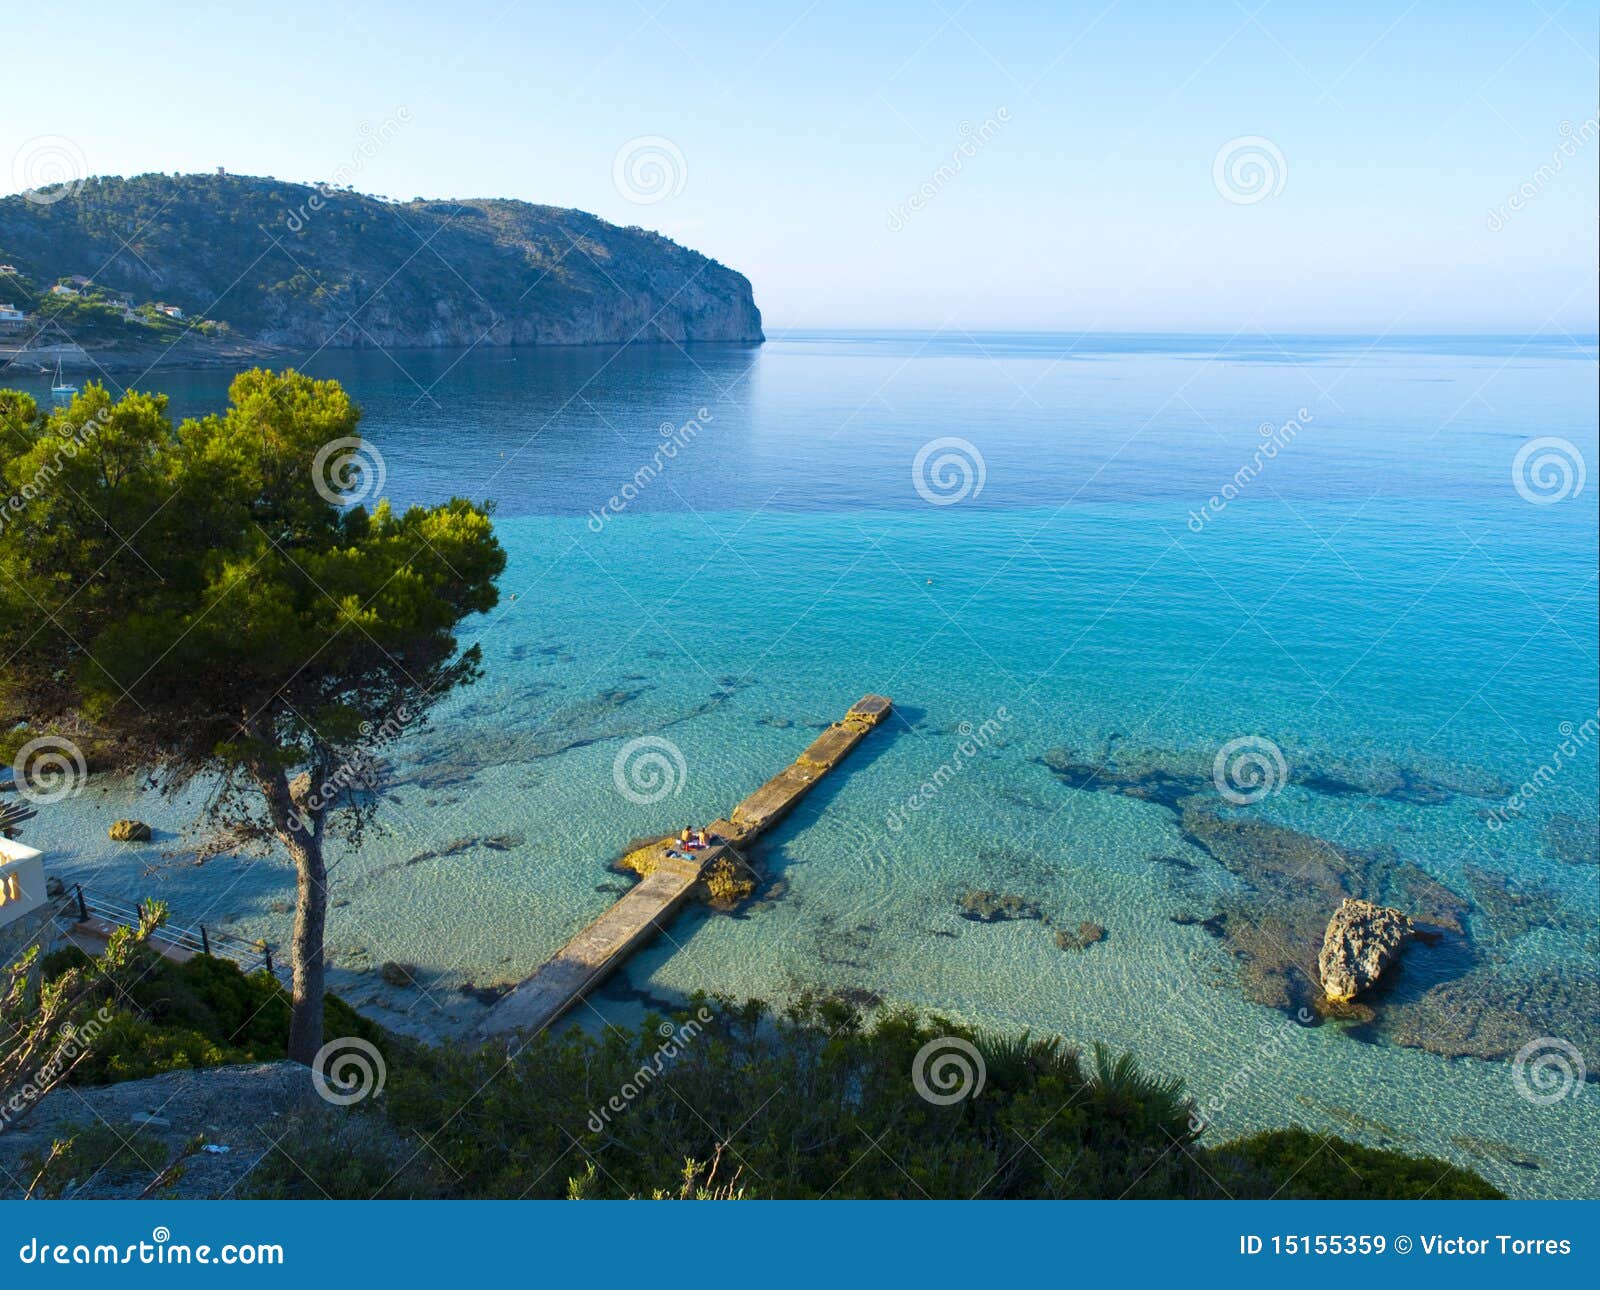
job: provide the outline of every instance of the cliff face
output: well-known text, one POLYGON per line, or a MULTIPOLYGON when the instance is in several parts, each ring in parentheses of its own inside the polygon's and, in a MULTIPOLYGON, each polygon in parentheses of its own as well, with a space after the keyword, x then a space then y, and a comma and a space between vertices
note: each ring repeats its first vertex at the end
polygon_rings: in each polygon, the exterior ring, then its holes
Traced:
POLYGON ((75 273, 91 277, 97 286, 180 306, 187 316, 227 322, 236 334, 286 346, 382 347, 763 340, 760 315, 746 277, 656 233, 612 225, 584 212, 507 200, 395 202, 246 176, 150 176, 92 179, 57 201, 0 198, 0 257, 42 287, 75 273))

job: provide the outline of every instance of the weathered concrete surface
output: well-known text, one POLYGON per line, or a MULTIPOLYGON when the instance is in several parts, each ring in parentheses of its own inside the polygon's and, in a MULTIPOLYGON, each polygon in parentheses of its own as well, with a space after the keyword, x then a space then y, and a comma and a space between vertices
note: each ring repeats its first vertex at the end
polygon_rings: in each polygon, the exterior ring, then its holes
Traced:
POLYGON ((893 706, 888 698, 868 694, 802 753, 799 759, 744 800, 727 818, 715 821, 706 831, 715 844, 686 857, 666 854, 673 846, 668 840, 657 844, 662 852, 645 878, 492 1008, 479 1027, 482 1036, 537 1031, 551 1024, 676 915, 713 863, 774 825, 830 770, 836 767, 893 706))
POLYGON ((649 940, 678 912, 698 882, 703 865, 727 849, 716 847, 697 853, 695 862, 663 856, 656 869, 493 1007, 479 1028, 484 1035, 540 1030, 555 1020, 642 944, 649 940))
MULTIPOLYGON (((92 914, 87 920, 69 917, 62 917, 60 924, 60 939, 81 949, 87 954, 97 957, 105 952, 107 943, 115 932, 122 929, 123 925, 92 914)), ((159 937, 154 937, 145 942, 152 951, 172 962, 181 964, 195 957, 194 952, 182 946, 172 944, 159 937)))

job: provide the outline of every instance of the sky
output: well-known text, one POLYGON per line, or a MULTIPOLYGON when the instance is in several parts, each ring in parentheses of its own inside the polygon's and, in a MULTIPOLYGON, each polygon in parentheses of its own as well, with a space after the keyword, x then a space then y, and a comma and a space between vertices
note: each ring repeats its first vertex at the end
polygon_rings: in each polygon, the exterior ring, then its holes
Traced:
POLYGON ((3 23, 12 56, 0 125, 0 187, 17 192, 63 164, 94 174, 227 170, 311 182, 337 180, 390 197, 512 197, 587 210, 611 221, 654 228, 747 274, 771 336, 795 329, 926 328, 1122 331, 1595 333, 1600 146, 1597 101, 1598 0, 1154 3, 1150 0, 1014 3, 948 0, 602 0, 564 5, 496 1, 172 4, 9 5, 3 23))

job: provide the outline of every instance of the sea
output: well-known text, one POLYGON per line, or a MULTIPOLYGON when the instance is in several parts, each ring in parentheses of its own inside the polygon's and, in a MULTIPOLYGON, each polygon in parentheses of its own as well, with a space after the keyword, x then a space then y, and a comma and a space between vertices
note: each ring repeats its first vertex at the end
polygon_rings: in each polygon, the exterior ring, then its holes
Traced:
MULTIPOLYGON (((1463 1163, 1515 1197, 1600 1196, 1600 845, 1597 841, 1597 349, 1594 337, 1147 335, 792 332, 755 344, 316 353, 303 368, 342 381, 363 409, 356 491, 403 506, 462 496, 489 502, 509 559, 497 609, 462 624, 461 643, 481 646, 485 672, 385 747, 384 804, 358 847, 332 842, 331 985, 388 1026, 441 1040, 471 1034, 490 988, 523 978, 630 885, 613 864, 632 841, 722 816, 868 692, 893 697, 894 714, 758 848, 758 890, 734 913, 692 907, 579 1008, 570 1025, 629 1027, 702 991, 781 1002, 811 991, 878 1007, 910 1006, 988 1031, 1055 1034, 1085 1051, 1099 1042, 1186 1082, 1208 1143, 1287 1125, 1463 1163), (1448 926, 1434 944, 1416 943, 1360 1008, 1330 1016, 1307 996, 1306 972, 1340 893, 1410 893, 1448 926), (416 987, 386 984, 385 961, 415 966, 416 987)), ((26 826, 55 875, 112 898, 166 900, 174 922, 287 946, 295 878, 281 858, 222 853, 197 864, 204 789, 165 799, 132 782, 93 782, 26 826), (152 844, 110 843, 106 826, 128 815, 154 826, 152 844)), ((174 417, 222 409, 228 373, 155 370, 134 383, 167 393, 174 417)), ((11 381, 48 398, 48 377, 11 381)))

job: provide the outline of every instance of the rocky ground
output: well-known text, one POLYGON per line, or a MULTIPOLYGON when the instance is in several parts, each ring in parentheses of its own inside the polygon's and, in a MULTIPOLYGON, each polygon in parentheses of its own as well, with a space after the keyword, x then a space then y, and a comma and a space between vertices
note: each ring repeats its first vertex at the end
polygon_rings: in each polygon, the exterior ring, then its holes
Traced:
POLYGON ((60 1087, 48 1094, 14 1126, 0 1131, 0 1200, 23 1197, 39 1171, 33 1160, 48 1157, 53 1141, 85 1125, 110 1130, 126 1143, 115 1164, 68 1180, 63 1195, 88 1199, 137 1198, 147 1193, 183 1199, 221 1198, 231 1194, 287 1127, 290 1114, 322 1107, 306 1066, 286 1061, 172 1073, 108 1086, 82 1088, 60 1087), (199 1138, 218 1150, 196 1149, 183 1159, 175 1177, 152 1183, 199 1138))

